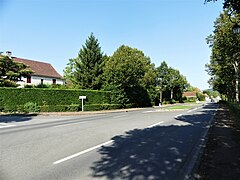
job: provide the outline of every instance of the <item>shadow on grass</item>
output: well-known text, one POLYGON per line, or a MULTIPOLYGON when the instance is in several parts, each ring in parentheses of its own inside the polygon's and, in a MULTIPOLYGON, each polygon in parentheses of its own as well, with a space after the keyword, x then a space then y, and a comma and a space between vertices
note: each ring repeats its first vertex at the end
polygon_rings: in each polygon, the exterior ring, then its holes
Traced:
POLYGON ((6 115, 0 115, 0 123, 4 123, 19 122, 29 121, 31 120, 33 116, 37 116, 37 114, 20 114, 22 115, 14 114, 8 114, 6 115))
POLYGON ((209 105, 203 109, 201 113, 197 113, 194 115, 186 115, 175 119, 172 125, 168 126, 157 126, 152 128, 140 129, 135 129, 127 132, 123 135, 112 138, 113 142, 112 145, 101 147, 98 151, 101 157, 98 161, 94 162, 91 168, 92 171, 91 178, 120 179, 142 180, 155 179, 184 179, 196 147, 200 143, 200 138, 208 126, 209 118, 215 111, 217 105, 209 105))

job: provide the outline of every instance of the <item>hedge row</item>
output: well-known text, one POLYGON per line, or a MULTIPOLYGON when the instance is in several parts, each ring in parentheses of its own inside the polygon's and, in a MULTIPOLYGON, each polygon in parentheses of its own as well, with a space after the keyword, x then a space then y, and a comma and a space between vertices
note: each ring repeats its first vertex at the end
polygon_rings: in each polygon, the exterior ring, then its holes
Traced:
POLYGON ((92 110, 113 109, 120 108, 121 105, 111 104, 111 91, 82 90, 56 89, 30 89, 22 88, 24 89, 16 88, 0 88, 0 111, 11 112, 17 111, 22 112, 24 111, 24 105, 30 102, 35 104, 39 107, 39 111, 46 112, 51 112, 76 111, 81 110, 81 101, 79 100, 79 96, 87 96, 87 98, 84 102, 85 106, 84 110, 92 110))
MULTIPOLYGON (((229 109, 230 108, 233 112, 234 114, 238 119, 239 120, 240 120, 240 105, 239 103, 228 102, 229 109)), ((240 121, 239 122, 238 120, 238 124, 240 127, 240 121)))

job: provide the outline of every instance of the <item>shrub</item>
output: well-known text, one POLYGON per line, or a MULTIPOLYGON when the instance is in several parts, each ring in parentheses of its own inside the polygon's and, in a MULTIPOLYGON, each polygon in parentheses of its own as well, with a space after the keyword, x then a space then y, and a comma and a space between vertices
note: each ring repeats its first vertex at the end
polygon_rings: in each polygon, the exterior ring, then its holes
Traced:
POLYGON ((25 103, 23 107, 24 111, 25 112, 39 112, 40 110, 39 106, 35 103, 31 102, 27 102, 26 105, 25 103))
POLYGON ((41 84, 41 83, 37 85, 34 87, 39 88, 50 88, 52 86, 48 84, 41 84))
POLYGON ((171 99, 170 102, 170 104, 175 104, 177 102, 173 99, 171 99))
POLYGON ((199 92, 196 93, 196 94, 199 101, 205 101, 205 95, 199 92))
POLYGON ((239 119, 240 115, 240 104, 236 103, 228 102, 228 105, 230 109, 234 114, 238 121, 238 125, 240 126, 240 117, 239 119))
POLYGON ((34 88, 36 86, 27 84, 23 86, 25 87, 23 88, 34 88))

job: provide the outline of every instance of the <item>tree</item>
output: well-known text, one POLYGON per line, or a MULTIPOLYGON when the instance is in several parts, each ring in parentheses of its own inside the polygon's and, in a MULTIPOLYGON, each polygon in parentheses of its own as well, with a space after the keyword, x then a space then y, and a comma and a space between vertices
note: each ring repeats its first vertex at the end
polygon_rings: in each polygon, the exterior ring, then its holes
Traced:
POLYGON ((104 70, 105 86, 104 84, 105 90, 110 90, 115 92, 116 97, 113 97, 116 99, 116 103, 120 103, 124 106, 129 103, 138 106, 147 106, 151 105, 151 101, 148 92, 148 90, 155 86, 156 78, 154 71, 154 65, 150 63, 150 58, 146 57, 143 52, 137 49, 122 45, 122 46, 118 48, 105 64, 104 70))
POLYGON ((21 80, 22 77, 25 77, 33 73, 30 69, 26 69, 29 67, 25 65, 25 64, 17 62, 15 62, 10 58, 8 56, 4 56, 0 55, 0 87, 16 87, 18 86, 16 83, 21 80))
MULTIPOLYGON (((224 0, 223 7, 225 9, 232 9, 230 10, 237 12, 235 13, 240 13, 240 1, 238 0, 224 0)), ((212 2, 218 1, 216 0, 205 0, 205 3, 213 1, 212 2)))
POLYGON ((102 83, 102 78, 101 78, 103 71, 104 61, 107 57, 108 56, 104 56, 98 41, 93 34, 92 32, 91 34, 88 38, 85 43, 80 50, 77 58, 71 59, 70 59, 68 64, 64 71, 64 77, 67 79, 71 80, 73 84, 77 85, 81 88, 88 89, 101 89, 102 83))
POLYGON ((75 69, 76 71, 75 66, 76 58, 72 58, 74 59, 69 59, 69 61, 65 69, 64 70, 64 77, 67 81, 67 83, 71 83, 76 84, 76 80, 74 75, 75 69))
MULTIPOLYGON (((187 86, 188 84, 186 78, 182 75, 180 74, 179 70, 177 70, 171 67, 168 67, 167 63, 164 60, 158 68, 157 67, 158 74, 157 78, 158 77, 160 89, 160 94, 162 94, 162 91, 165 92, 165 98, 169 98, 171 100, 176 99, 174 100, 179 100, 181 101, 183 91, 187 86), (168 93, 169 91, 169 95, 167 95, 168 93), (174 97, 175 95, 175 99, 174 97)), ((159 98, 161 99, 160 102, 162 99, 162 97, 159 98)))
MULTIPOLYGON (((210 59, 210 63, 206 65, 207 71, 212 77, 209 82, 210 82, 214 89, 227 96, 229 100, 234 100, 239 102, 239 86, 240 62, 240 39, 239 35, 233 34, 232 29, 234 25, 229 18, 228 11, 224 11, 217 19, 214 26, 215 28, 213 35, 208 36, 207 42, 212 49, 212 53, 210 59)), ((235 14, 231 16, 236 22, 240 23, 240 18, 238 14, 235 14)))

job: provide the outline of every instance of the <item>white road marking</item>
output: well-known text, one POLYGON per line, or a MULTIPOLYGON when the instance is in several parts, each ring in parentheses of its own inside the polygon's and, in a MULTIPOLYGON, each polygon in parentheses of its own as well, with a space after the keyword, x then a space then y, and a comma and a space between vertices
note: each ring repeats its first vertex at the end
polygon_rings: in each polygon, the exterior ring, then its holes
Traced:
POLYGON ((186 112, 189 113, 198 109, 200 108, 198 106, 197 108, 191 109, 186 112))
POLYGON ((180 114, 176 116, 173 118, 178 118, 184 114, 180 114))
POLYGON ((188 112, 188 113, 199 109, 203 107, 202 106, 198 106, 200 107, 197 107, 186 112, 188 112))
POLYGON ((85 121, 81 122, 75 122, 67 124, 57 125, 52 127, 63 127, 72 125, 86 123, 86 121, 85 121))
POLYGON ((154 111, 143 111, 145 112, 141 112, 144 113, 150 113, 154 111))
POLYGON ((128 116, 126 115, 121 115, 113 117, 114 119, 124 117, 128 116))
POLYGON ((152 125, 148 126, 148 128, 151 128, 155 126, 159 125, 163 123, 163 121, 161 121, 152 125))
MULTIPOLYGON (((79 152, 75 154, 69 156, 61 159, 54 162, 53 165, 59 164, 66 161, 79 156, 87 153, 96 149, 100 148, 100 147, 108 145, 114 142, 115 141, 112 140, 105 142, 101 144, 95 146, 79 152)), ((147 127, 147 128, 151 128, 158 125, 163 123, 163 121, 161 121, 159 122, 154 124, 147 127)))
POLYGON ((13 127, 17 125, 10 124, 12 125, 0 124, 0 128, 4 128, 13 127))
POLYGON ((110 144, 114 141, 113 140, 109 140, 111 141, 108 141, 104 143, 100 144, 85 150, 72 155, 59 160, 54 162, 53 165, 55 165, 66 161, 76 157, 84 154, 99 148, 106 145, 110 144))

